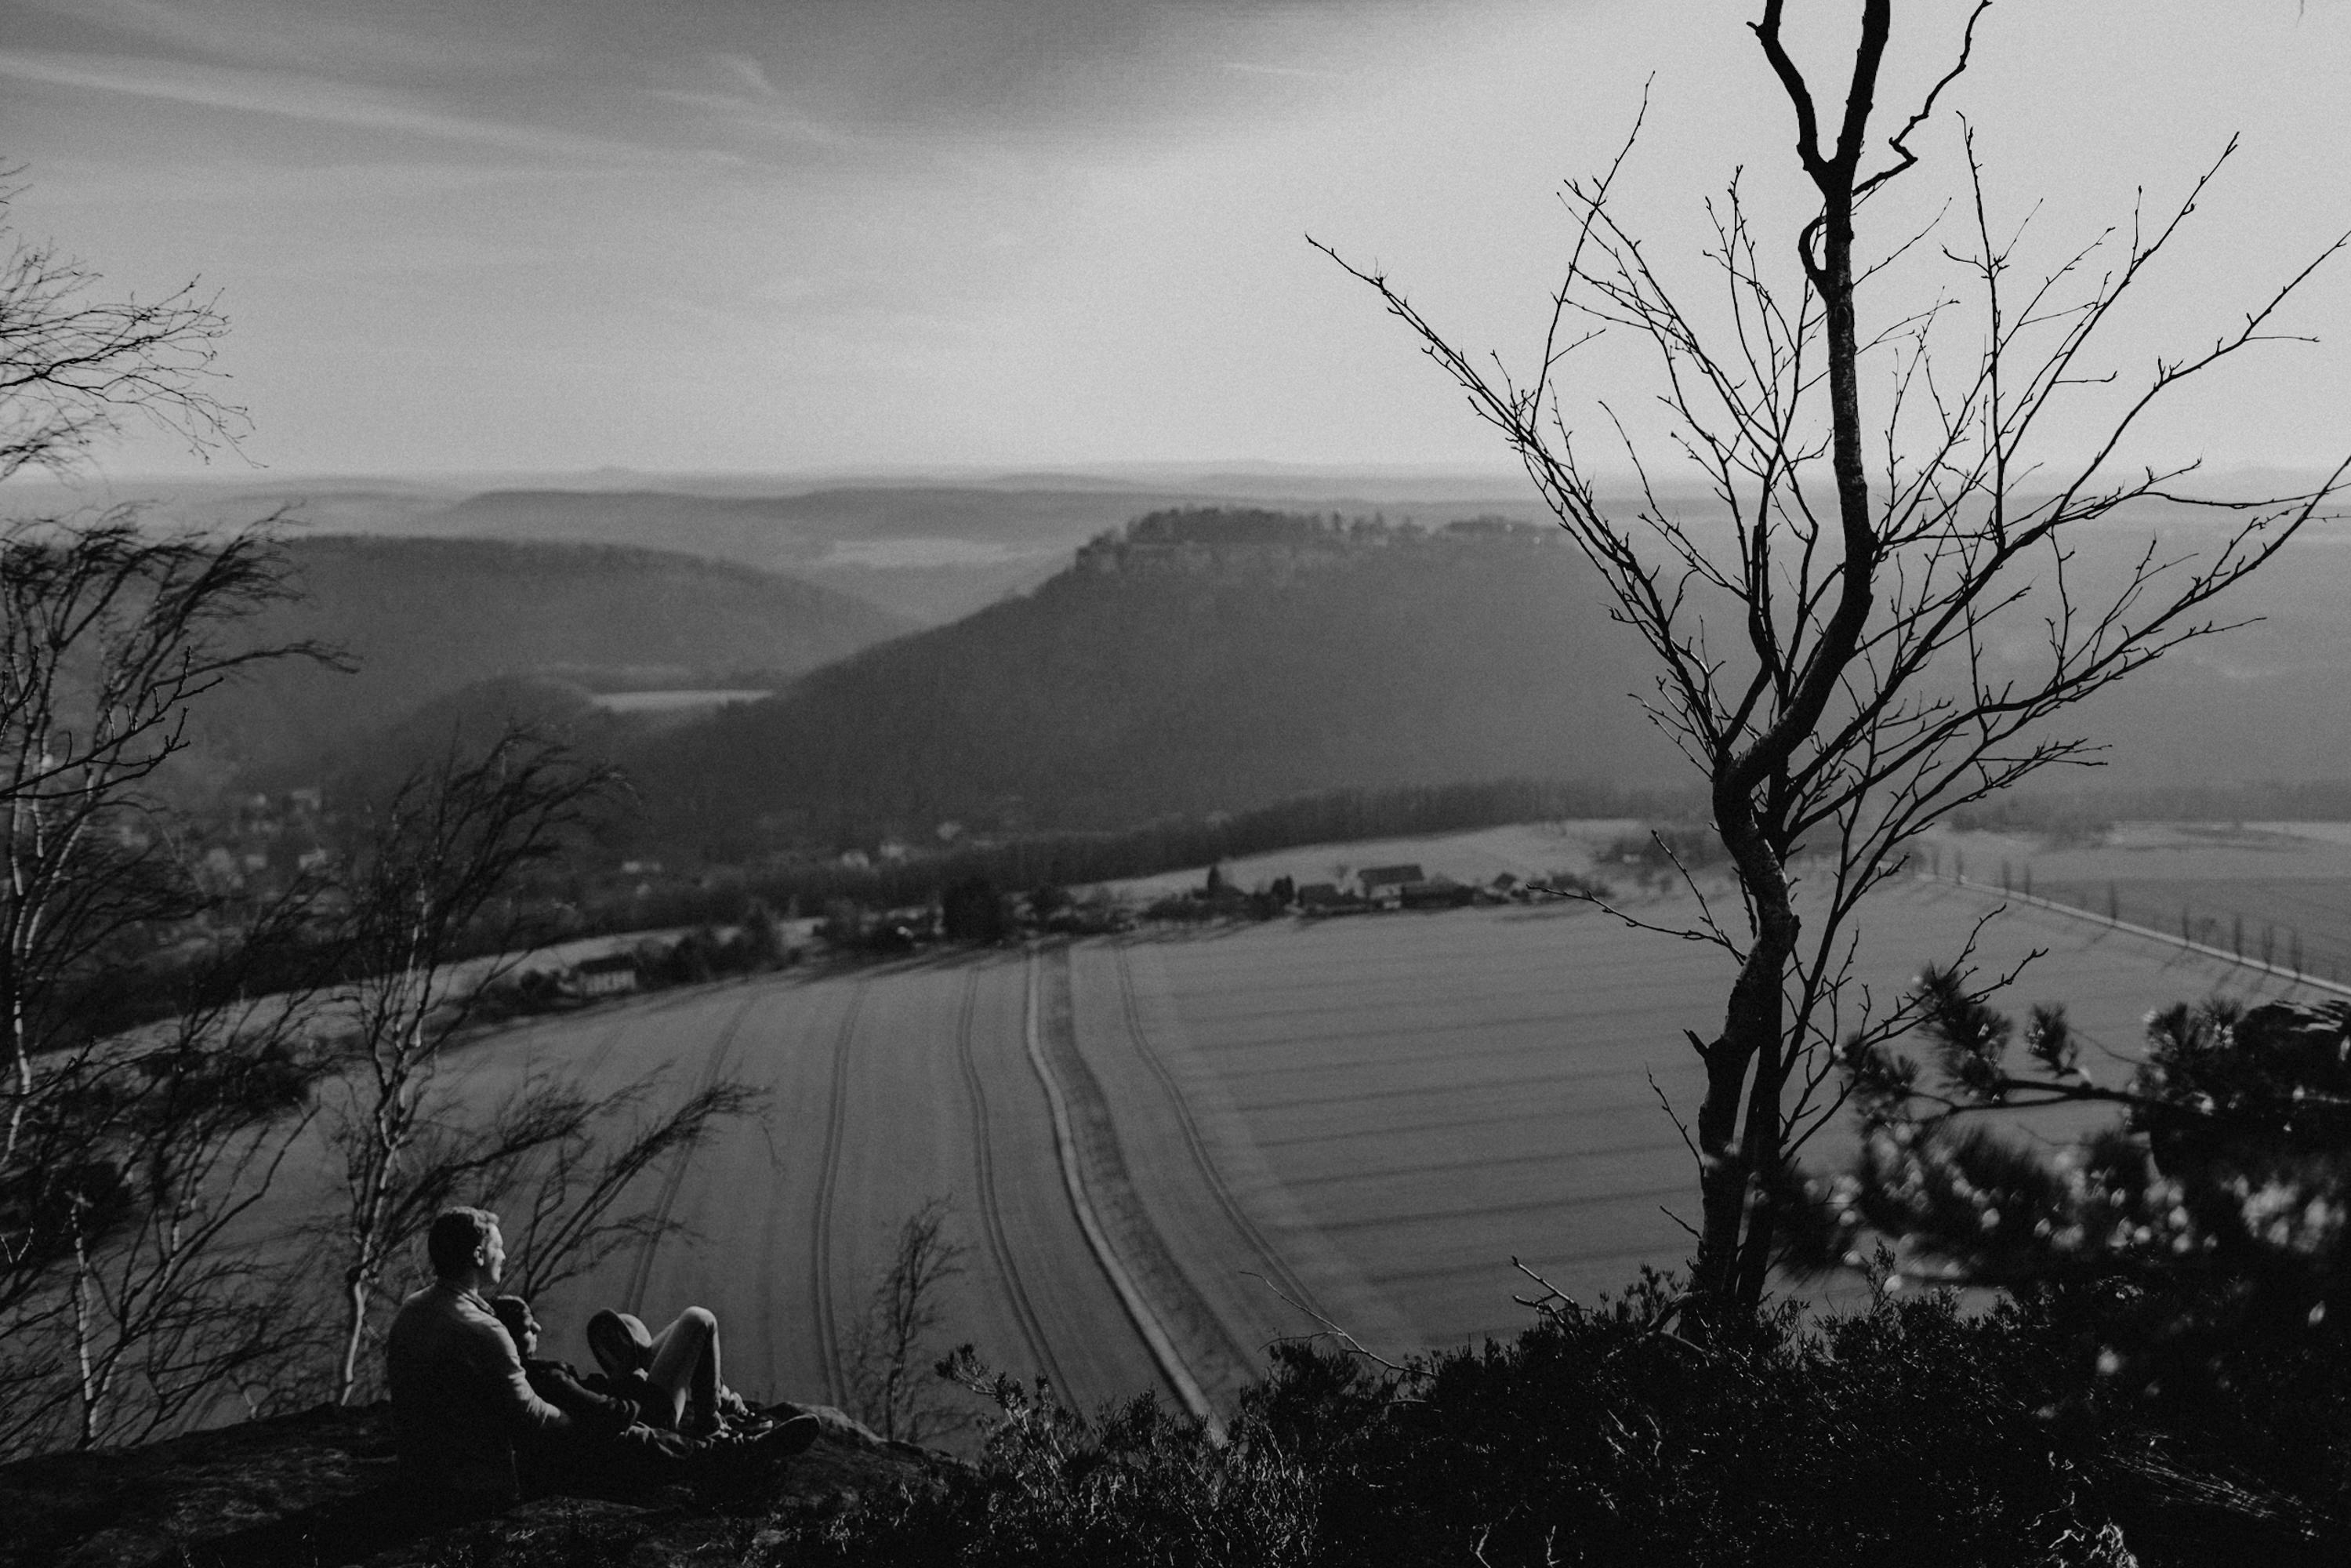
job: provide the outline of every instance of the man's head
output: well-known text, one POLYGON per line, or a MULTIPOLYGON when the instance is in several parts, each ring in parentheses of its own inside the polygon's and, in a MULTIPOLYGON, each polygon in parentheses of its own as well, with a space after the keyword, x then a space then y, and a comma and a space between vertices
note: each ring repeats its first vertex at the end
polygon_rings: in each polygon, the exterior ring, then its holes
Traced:
POLYGON ((542 1330, 526 1300, 518 1296, 502 1294, 490 1298, 490 1310, 507 1330, 520 1356, 528 1358, 534 1354, 542 1330))
POLYGON ((506 1256, 497 1216, 482 1208, 460 1207, 443 1211, 433 1222, 427 1237, 428 1258, 437 1278, 448 1282, 479 1290, 499 1282, 506 1256))

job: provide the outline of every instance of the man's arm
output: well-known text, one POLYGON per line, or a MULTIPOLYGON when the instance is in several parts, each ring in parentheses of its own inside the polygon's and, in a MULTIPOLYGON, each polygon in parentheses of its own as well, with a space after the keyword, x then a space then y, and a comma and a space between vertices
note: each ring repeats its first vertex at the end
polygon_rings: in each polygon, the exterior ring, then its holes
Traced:
POLYGON ((534 1392, 582 1426, 619 1432, 639 1419, 635 1403, 617 1396, 602 1394, 584 1385, 561 1363, 543 1360, 525 1363, 526 1375, 534 1392))
POLYGON ((503 1328, 493 1322, 472 1325, 471 1337, 484 1364, 485 1377, 497 1386, 496 1401, 509 1427, 517 1434, 549 1434, 571 1429, 571 1417, 534 1393, 513 1343, 503 1328))

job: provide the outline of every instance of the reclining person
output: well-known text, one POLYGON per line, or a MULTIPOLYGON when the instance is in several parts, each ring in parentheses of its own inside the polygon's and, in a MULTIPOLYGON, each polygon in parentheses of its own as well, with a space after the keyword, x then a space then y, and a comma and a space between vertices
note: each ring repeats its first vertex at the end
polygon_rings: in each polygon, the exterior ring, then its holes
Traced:
POLYGON ((639 1403, 639 1418, 653 1426, 699 1437, 723 1429, 728 1420, 748 1417, 748 1406, 722 1383, 716 1317, 705 1308, 691 1305, 658 1333, 650 1332, 634 1315, 606 1310, 593 1314, 586 1328, 590 1351, 616 1391, 625 1390, 639 1403))
MULTIPOLYGON (((580 1481, 600 1490, 616 1487, 632 1490, 709 1473, 701 1462, 785 1457, 803 1450, 819 1433, 818 1420, 806 1415, 774 1423, 744 1420, 700 1437, 687 1437, 670 1428, 646 1424, 641 1414, 647 1406, 666 1416, 673 1403, 641 1373, 622 1381, 599 1373, 581 1377, 567 1364, 537 1356, 541 1329, 527 1301, 516 1295, 492 1297, 489 1307, 512 1339, 535 1393, 575 1418, 581 1434, 524 1444, 517 1459, 526 1491, 534 1496, 580 1481)), ((739 1410, 748 1409, 723 1388, 720 1393, 739 1410)))
POLYGON ((537 1353, 543 1331, 526 1298, 503 1293, 489 1299, 490 1310, 514 1343, 533 1391, 549 1403, 576 1417, 585 1416, 600 1425, 618 1419, 622 1427, 642 1421, 635 1390, 619 1385, 601 1375, 590 1374, 584 1379, 567 1363, 539 1357, 537 1353))
POLYGON ((492 1312, 486 1298, 502 1279, 506 1256, 496 1215, 475 1207, 455 1207, 435 1218, 428 1232, 427 1250, 436 1281, 403 1300, 385 1341, 387 1369, 401 1477, 422 1506, 437 1515, 469 1519, 500 1511, 520 1497, 514 1452, 517 1439, 542 1441, 578 1430, 614 1436, 630 1423, 619 1410, 568 1414, 534 1392, 515 1343, 492 1312))

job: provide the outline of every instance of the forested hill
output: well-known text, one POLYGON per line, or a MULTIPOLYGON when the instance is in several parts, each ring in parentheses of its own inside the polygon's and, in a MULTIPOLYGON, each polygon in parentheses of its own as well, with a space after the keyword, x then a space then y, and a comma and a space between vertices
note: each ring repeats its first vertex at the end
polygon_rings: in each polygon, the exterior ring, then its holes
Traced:
POLYGON ((475 539, 331 537, 298 538, 287 546, 301 598, 273 609, 252 631, 258 643, 313 638, 342 647, 359 666, 348 675, 292 660, 266 665, 209 699, 199 716, 207 750, 216 766, 265 777, 323 767, 337 749, 474 683, 507 676, 555 676, 590 689, 773 684, 910 629, 911 622, 861 601, 793 579, 719 561, 640 549, 475 539))
POLYGON ((841 591, 931 625, 950 622, 1009 592, 1028 590, 1051 574, 1078 541, 1167 499, 1133 487, 1080 486, 1037 488, 872 486, 781 495, 709 496, 655 491, 505 490, 486 492, 404 526, 420 532, 469 537, 648 545, 777 570, 841 591))
POLYGON ((815 672, 778 699, 727 710, 638 748, 629 759, 660 831, 720 853, 810 837, 931 834, 946 821, 988 829, 1112 826, 1166 813, 1230 810, 1311 790, 1517 776, 1579 777, 1631 786, 1678 779, 1673 758, 1626 695, 1640 681, 1636 651, 1605 618, 1590 571, 1555 532, 1495 522, 1426 534, 1266 514, 1194 512, 1149 517, 1084 549, 1071 568, 1025 596, 815 672))

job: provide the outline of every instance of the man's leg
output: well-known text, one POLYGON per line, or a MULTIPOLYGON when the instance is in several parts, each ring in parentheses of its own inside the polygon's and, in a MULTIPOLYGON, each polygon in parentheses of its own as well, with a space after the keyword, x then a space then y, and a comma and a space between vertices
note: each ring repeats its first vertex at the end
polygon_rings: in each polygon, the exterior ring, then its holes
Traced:
POLYGON ((678 1430, 692 1432, 715 1421, 719 1384, 719 1352, 716 1315, 699 1306, 688 1308, 668 1325, 654 1333, 648 1381, 671 1398, 673 1421, 678 1430), (695 1417, 691 1425, 686 1418, 690 1410, 695 1417))

